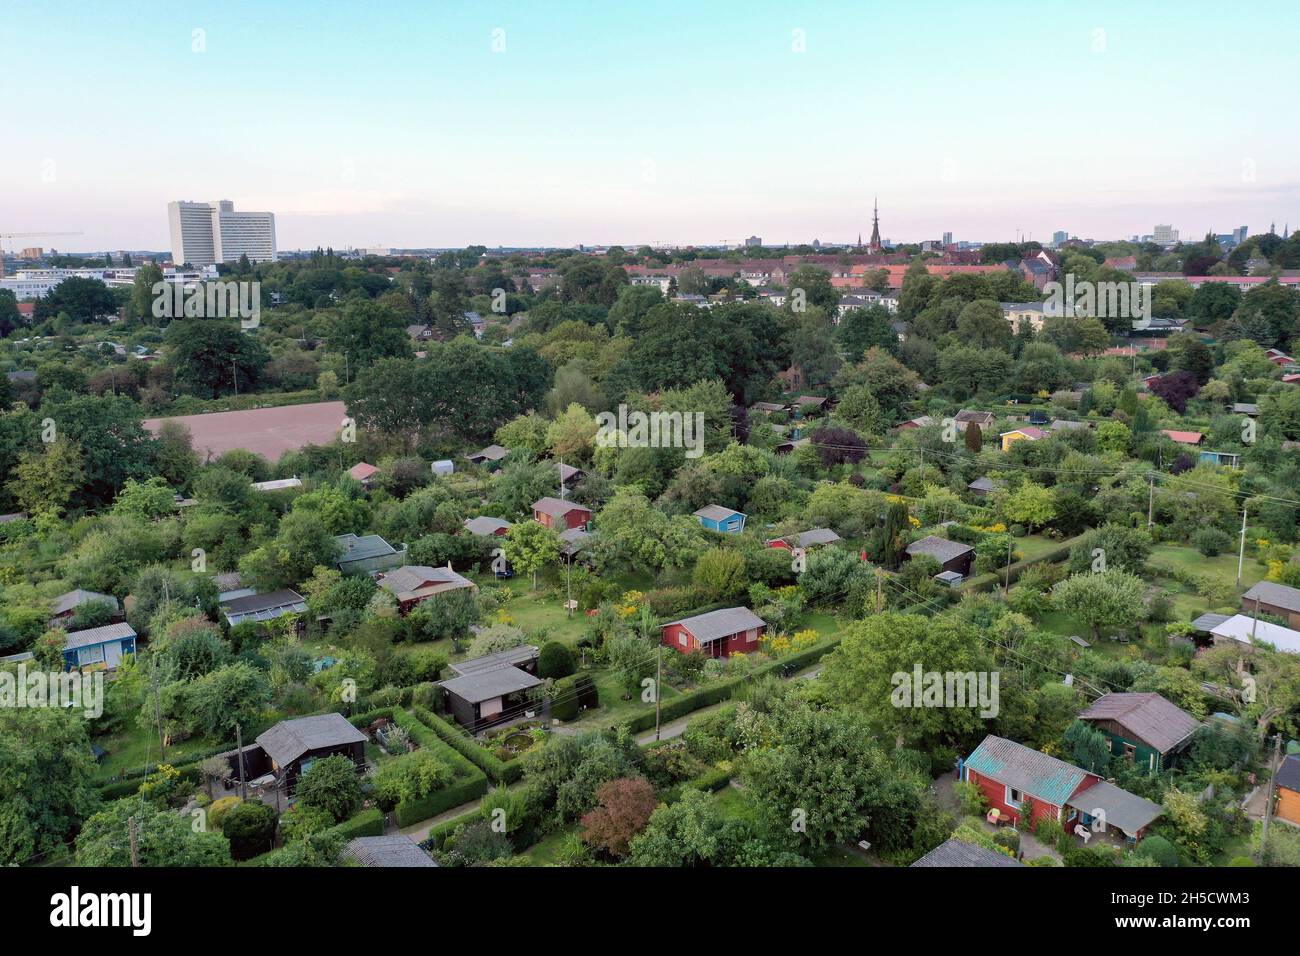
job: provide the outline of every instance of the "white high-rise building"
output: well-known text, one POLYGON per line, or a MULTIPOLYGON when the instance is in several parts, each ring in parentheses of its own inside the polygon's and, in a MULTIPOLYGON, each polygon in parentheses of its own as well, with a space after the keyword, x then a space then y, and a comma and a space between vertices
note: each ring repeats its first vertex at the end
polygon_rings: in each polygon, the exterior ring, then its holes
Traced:
POLYGON ((230 200, 201 203, 180 201, 168 203, 168 210, 173 262, 178 266, 188 263, 196 267, 236 261, 246 254, 250 261, 276 261, 276 251, 274 214, 269 212, 236 212, 230 200))

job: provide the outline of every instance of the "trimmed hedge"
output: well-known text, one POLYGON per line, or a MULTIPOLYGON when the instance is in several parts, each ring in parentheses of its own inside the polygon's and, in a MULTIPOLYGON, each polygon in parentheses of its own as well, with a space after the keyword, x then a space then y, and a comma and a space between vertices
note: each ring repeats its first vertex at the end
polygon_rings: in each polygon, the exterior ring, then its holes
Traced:
MULTIPOLYGON (((384 833, 385 825, 383 813, 377 808, 372 807, 361 811, 348 819, 323 832, 339 835, 345 843, 357 837, 380 836, 384 833)), ((242 862, 241 866, 271 866, 285 851, 284 846, 242 862)))
POLYGON ((733 775, 733 771, 714 768, 701 774, 696 777, 666 789, 661 793, 660 798, 664 803, 671 804, 680 800, 683 792, 688 789, 696 789, 707 793, 720 791, 729 785, 733 775))
MULTIPOLYGON (((750 676, 732 678, 662 702, 660 709, 660 720, 665 722, 679 718, 705 707, 731 699, 749 680, 770 674, 792 665, 800 670, 818 661, 840 643, 840 638, 833 638, 799 652, 763 665, 755 669, 750 676)), ((650 708, 625 722, 632 733, 654 728, 655 723, 655 710, 650 708)))
POLYGON ((523 771, 522 761, 502 761, 489 751, 444 718, 418 706, 412 706, 411 710, 417 719, 433 730, 441 739, 481 769, 492 782, 510 784, 520 779, 523 771))
POLYGON ((416 800, 400 802, 392 813, 398 826, 409 826, 481 797, 488 791, 488 780, 486 774, 459 751, 450 745, 434 730, 409 711, 399 708, 380 708, 349 718, 355 726, 368 724, 381 717, 386 717, 402 728, 419 747, 429 750, 444 759, 453 770, 454 778, 450 784, 416 800))
POLYGON ((959 590, 965 590, 981 592, 998 589, 1008 580, 1013 585, 1027 569, 1037 564, 1058 562, 1067 558, 1071 548, 1079 536, 1065 540, 1057 546, 1040 556, 1015 562, 1005 568, 969 579, 959 590))
POLYGON ((433 849, 440 850, 444 849, 447 840, 455 831, 460 826, 483 818, 481 811, 477 809, 433 825, 430 829, 429 835, 423 844, 433 849))

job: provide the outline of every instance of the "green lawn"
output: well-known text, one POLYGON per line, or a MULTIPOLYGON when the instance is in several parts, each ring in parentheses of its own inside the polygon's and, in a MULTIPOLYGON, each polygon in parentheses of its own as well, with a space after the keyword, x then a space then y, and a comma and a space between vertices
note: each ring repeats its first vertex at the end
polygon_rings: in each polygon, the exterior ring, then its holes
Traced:
MULTIPOLYGON (((107 755, 95 770, 94 779, 98 781, 106 781, 116 776, 160 763, 159 741, 155 731, 140 728, 127 732, 122 732, 104 737, 95 738, 93 742, 107 751, 107 755)), ((166 762, 175 764, 203 753, 210 752, 221 746, 223 742, 200 736, 195 736, 169 746, 166 751, 166 762)))
POLYGON ((559 830, 549 835, 519 855, 523 859, 533 866, 544 866, 553 864, 557 862, 559 853, 568 837, 577 830, 575 826, 559 830))
MULTIPOLYGON (((1152 550, 1151 561, 1171 565, 1184 572, 1202 574, 1214 574, 1232 583, 1236 581, 1238 559, 1236 552, 1208 558, 1192 547, 1172 544, 1159 544, 1152 550)), ((1265 576, 1266 572, 1253 558, 1247 557, 1243 564, 1242 575, 1242 588, 1247 589, 1265 576)))

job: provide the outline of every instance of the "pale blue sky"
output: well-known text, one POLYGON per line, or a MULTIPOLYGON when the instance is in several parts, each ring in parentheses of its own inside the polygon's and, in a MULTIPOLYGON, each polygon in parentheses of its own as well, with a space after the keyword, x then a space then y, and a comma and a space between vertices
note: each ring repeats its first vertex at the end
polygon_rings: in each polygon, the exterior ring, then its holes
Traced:
POLYGON ((1256 2, 1230 10, 1215 2, 818 3, 801 10, 776 2, 327 2, 113 3, 4 0, 0 12, 0 231, 81 230, 85 236, 20 242, 71 249, 167 246, 166 201, 229 198, 240 208, 276 211, 280 247, 736 241, 755 232, 767 241, 846 241, 869 231, 871 195, 878 191, 885 238, 1012 239, 1018 230, 1046 240, 1058 228, 1087 237, 1126 237, 1167 221, 1187 235, 1300 223, 1300 131, 1294 90, 1300 87, 1300 19, 1294 2, 1256 2), (203 30, 204 52, 193 52, 194 30, 203 30))

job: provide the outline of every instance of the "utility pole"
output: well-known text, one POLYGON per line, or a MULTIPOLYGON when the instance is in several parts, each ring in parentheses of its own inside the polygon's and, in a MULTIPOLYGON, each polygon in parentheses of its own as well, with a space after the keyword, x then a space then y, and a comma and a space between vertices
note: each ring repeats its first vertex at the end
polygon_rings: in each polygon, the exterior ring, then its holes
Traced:
POLYGON ((1269 763, 1269 780, 1268 784, 1269 790, 1265 813, 1262 824, 1259 855, 1262 861, 1265 854, 1270 822, 1273 810, 1275 790, 1274 779, 1280 754, 1281 740, 1281 734, 1279 731, 1274 738, 1274 751, 1269 763))
POLYGON ((657 742, 660 738, 660 729, 661 695, 660 691, 661 681, 662 643, 657 646, 656 665, 655 692, 655 738, 657 742))
POLYGON ((139 862, 138 847, 136 818, 133 814, 128 820, 128 825, 131 865, 134 868, 139 868, 139 862))
POLYGON ((1251 638, 1253 643, 1255 639, 1257 629, 1259 612, 1260 598, 1257 596, 1255 600, 1255 606, 1253 618, 1251 638))
POLYGON ((236 723, 240 789, 240 796, 242 801, 247 798, 244 755, 242 744, 242 725, 238 722, 236 723))
POLYGON ((151 671, 151 684, 155 707, 156 722, 160 740, 160 763, 166 763, 166 738, 163 732, 157 677, 157 658, 151 655, 152 662, 151 671))
POLYGON ((1154 472, 1148 475, 1149 481, 1148 521, 1147 526, 1149 530, 1153 525, 1153 510, 1154 488, 1154 472))
POLYGON ((232 356, 232 381, 234 389, 235 397, 238 397, 237 368, 235 360, 232 356))
POLYGON ((1010 567, 1012 562, 1012 551, 1014 538, 1008 531, 1008 557, 1004 585, 1004 598, 1006 598, 1009 592, 1010 567))
POLYGON ((876 574, 876 613, 880 614, 883 608, 882 577, 882 570, 877 567, 876 574))
POLYGON ((1236 584, 1240 586, 1243 572, 1244 556, 1244 546, 1247 522, 1247 502, 1243 501, 1243 513, 1242 524, 1240 534, 1238 567, 1237 571, 1236 584))

